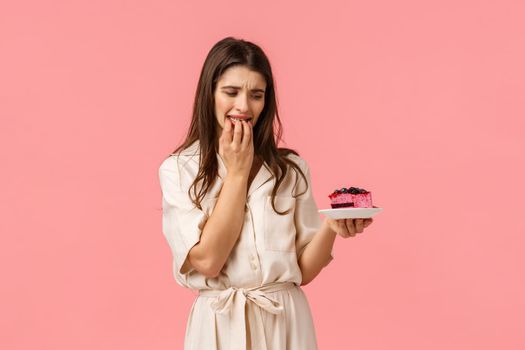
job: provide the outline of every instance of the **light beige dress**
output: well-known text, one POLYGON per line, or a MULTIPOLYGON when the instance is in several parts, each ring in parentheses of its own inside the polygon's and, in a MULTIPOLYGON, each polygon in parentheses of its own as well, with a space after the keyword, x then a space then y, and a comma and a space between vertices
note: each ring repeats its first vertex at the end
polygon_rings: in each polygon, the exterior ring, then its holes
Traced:
POLYGON ((203 210, 196 209, 188 196, 188 189, 197 175, 199 164, 199 145, 197 140, 187 149, 164 160, 159 169, 159 176, 163 199, 163 232, 173 254, 173 271, 177 284, 199 292, 193 304, 188 320, 184 345, 184 350, 233 350, 237 349, 270 350, 304 350, 317 349, 315 330, 307 300, 300 286, 302 277, 298 262, 299 256, 321 226, 318 208, 312 194, 309 167, 301 157, 292 154, 287 157, 298 163, 308 179, 308 191, 295 199, 291 193, 299 194, 305 190, 304 179, 290 169, 276 196, 276 206, 279 211, 292 208, 289 214, 281 216, 274 212, 270 201, 275 179, 265 162, 253 180, 248 191, 244 215, 244 223, 239 238, 219 276, 215 278, 207 278, 192 267, 186 259, 189 251, 199 241, 202 230, 208 218, 212 213, 227 171, 221 157, 217 153, 219 178, 201 203, 203 210), (294 190, 296 176, 300 180, 294 190))

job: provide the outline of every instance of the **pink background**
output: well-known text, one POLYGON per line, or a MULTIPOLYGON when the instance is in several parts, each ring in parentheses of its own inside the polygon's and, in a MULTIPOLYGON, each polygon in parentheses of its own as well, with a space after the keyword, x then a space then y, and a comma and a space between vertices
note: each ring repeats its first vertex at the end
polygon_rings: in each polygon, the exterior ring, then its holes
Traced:
POLYGON ((320 349, 524 349, 525 295, 525 224, 523 218, 525 191, 524 22, 522 1, 326 1, 310 4, 285 2, 62 1, 3 1, 0 6, 1 230, 0 349, 181 349, 187 316, 195 295, 177 285, 171 274, 171 254, 161 231, 161 196, 157 173, 161 161, 182 139, 188 127, 196 82, 205 56, 215 42, 230 35, 256 42, 267 52, 273 65, 286 145, 298 150, 311 166, 314 190, 320 208, 329 207, 327 194, 337 187, 358 186, 372 190, 375 204, 386 209, 364 233, 355 238, 336 240, 335 260, 305 289, 314 315, 320 349))

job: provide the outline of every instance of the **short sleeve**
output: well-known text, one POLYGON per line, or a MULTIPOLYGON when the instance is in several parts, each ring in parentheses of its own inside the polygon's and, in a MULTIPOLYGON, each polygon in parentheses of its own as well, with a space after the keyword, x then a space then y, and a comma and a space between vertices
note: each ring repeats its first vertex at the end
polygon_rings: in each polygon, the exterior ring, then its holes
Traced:
MULTIPOLYGON (((294 217, 296 228, 296 243, 297 259, 299 259, 307 245, 313 238, 317 232, 319 232, 322 225, 322 221, 320 217, 315 199, 313 195, 310 171, 309 167, 305 161, 303 161, 304 165, 302 169, 306 178, 308 187, 305 193, 297 197, 296 204, 295 217, 294 217)), ((299 175, 299 194, 305 191, 304 180, 300 174, 299 175)), ((333 258, 333 252, 332 252, 330 262, 333 258)))
POLYGON ((185 175, 180 172, 176 159, 176 157, 172 156, 165 160, 161 165, 159 169, 159 178, 162 194, 162 206, 163 212, 162 227, 163 233, 169 245, 173 255, 174 273, 184 275, 191 273, 195 269, 186 261, 189 252, 193 246, 199 242, 201 234, 208 217, 207 213, 195 207, 188 195, 188 189, 182 188, 180 178, 185 175))

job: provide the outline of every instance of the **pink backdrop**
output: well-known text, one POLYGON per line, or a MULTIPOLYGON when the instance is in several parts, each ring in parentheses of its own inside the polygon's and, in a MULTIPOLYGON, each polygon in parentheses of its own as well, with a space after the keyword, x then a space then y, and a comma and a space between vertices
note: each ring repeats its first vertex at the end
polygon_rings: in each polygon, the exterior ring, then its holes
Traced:
POLYGON ((0 349, 181 349, 186 322, 194 295, 176 284, 171 274, 171 254, 161 231, 161 196, 156 172, 161 161, 182 139, 189 124, 193 96, 202 63, 213 43, 229 35, 254 41, 268 53, 274 69, 286 145, 298 150, 311 166, 315 196, 321 209, 329 206, 327 194, 337 187, 354 185, 372 190, 376 205, 386 208, 363 234, 355 238, 336 240, 335 260, 305 289, 314 314, 320 349, 524 349, 525 295, 525 225, 523 218, 525 191, 524 25, 521 1, 325 1, 313 4, 230 1, 223 2, 125 1, 4 1, 0 5, 1 222, 0 349))

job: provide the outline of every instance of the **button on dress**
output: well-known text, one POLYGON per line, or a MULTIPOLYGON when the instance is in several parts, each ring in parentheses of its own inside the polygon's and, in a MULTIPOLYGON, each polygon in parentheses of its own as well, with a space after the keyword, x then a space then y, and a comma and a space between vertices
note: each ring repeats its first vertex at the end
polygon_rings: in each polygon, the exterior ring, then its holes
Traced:
POLYGON ((274 212, 271 202, 271 193, 276 181, 265 161, 249 186, 244 213, 244 221, 239 238, 219 275, 214 278, 207 277, 195 270, 186 259, 192 247, 199 242, 201 233, 216 204, 227 170, 221 157, 217 153, 218 167, 218 178, 201 203, 202 211, 195 207, 188 195, 188 191, 199 170, 199 141, 195 141, 190 147, 165 159, 159 167, 159 177, 162 193, 163 218, 162 229, 173 256, 173 275, 179 285, 199 292, 188 316, 184 346, 184 350, 232 350, 236 349, 269 350, 310 350, 317 349, 315 330, 308 302, 300 286, 302 278, 298 260, 304 249, 318 231, 322 224, 312 190, 309 168, 305 160, 294 154, 286 156, 297 163, 307 178, 308 190, 302 177, 290 168, 276 195, 275 204, 278 211, 291 210, 287 215, 280 215, 274 212), (307 190, 303 195, 293 197, 307 190))

